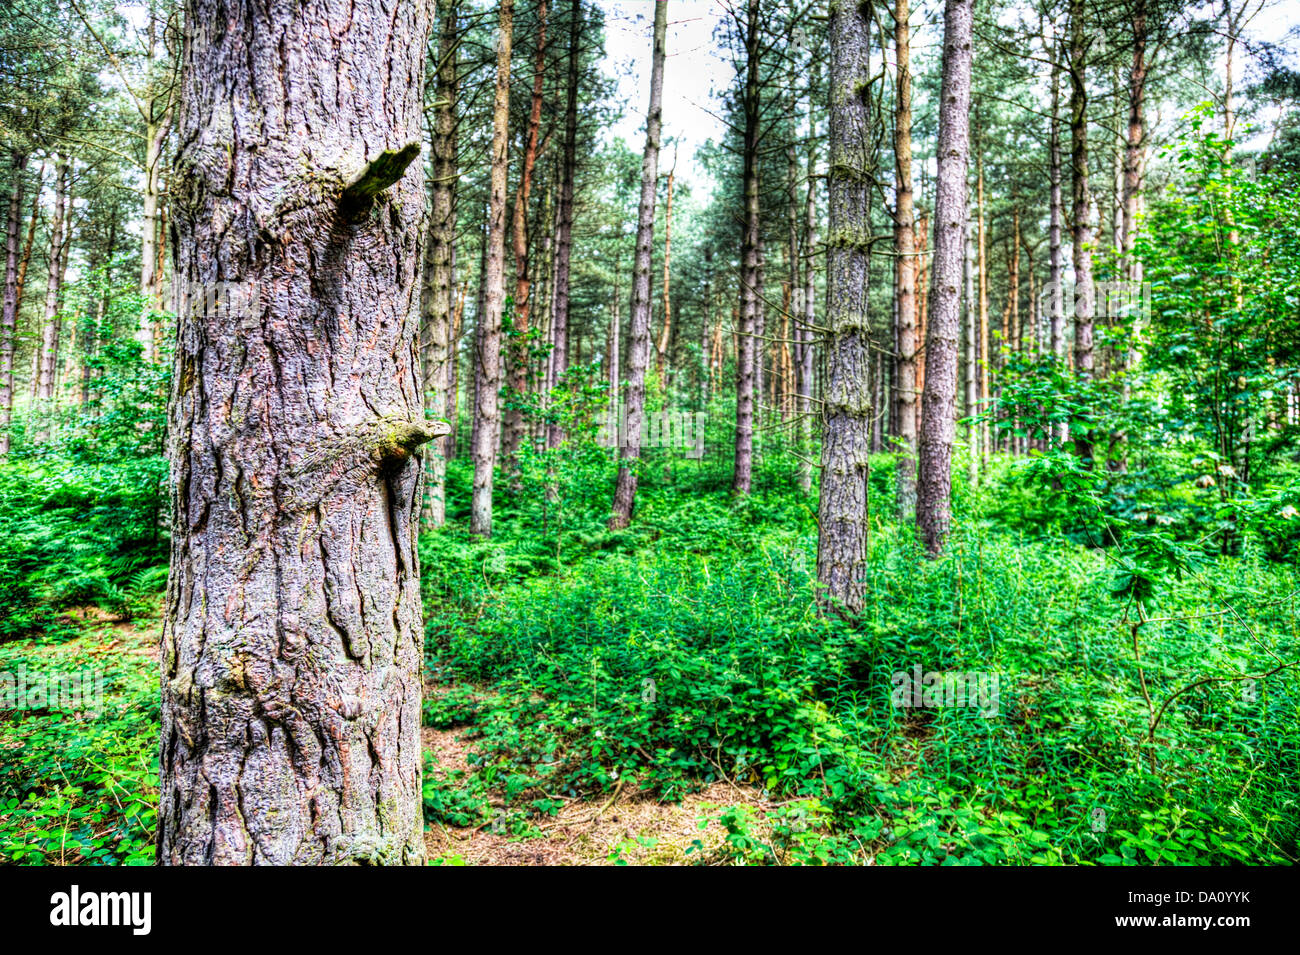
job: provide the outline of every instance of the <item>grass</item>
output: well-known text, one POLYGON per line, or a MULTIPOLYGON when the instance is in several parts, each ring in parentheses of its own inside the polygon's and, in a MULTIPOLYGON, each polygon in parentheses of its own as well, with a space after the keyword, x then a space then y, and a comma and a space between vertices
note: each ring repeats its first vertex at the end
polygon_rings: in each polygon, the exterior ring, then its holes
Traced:
MULTIPOLYGON (((648 474, 633 529, 612 535, 602 527, 606 474, 574 477, 544 526, 525 502, 504 504, 493 541, 472 540, 458 521, 468 476, 459 462, 451 469, 450 526, 421 540, 431 694, 423 711, 428 732, 454 733, 464 754, 453 768, 431 764, 424 790, 430 830, 464 835, 444 842, 443 864, 479 859, 464 839, 519 843, 518 860, 754 864, 1288 864, 1297 860, 1300 815, 1292 781, 1300 767, 1300 687, 1294 667, 1248 680, 1300 655, 1293 595, 1300 586, 1295 562, 1272 560, 1248 542, 1235 557, 1199 552, 1153 582, 1139 619, 1123 555, 982 512, 975 497, 959 498, 960 526, 944 559, 929 562, 897 525, 877 517, 870 542, 867 612, 851 623, 817 614, 814 601, 816 530, 810 502, 783 478, 764 473, 752 498, 734 502, 715 468, 680 467, 673 484, 648 474), (996 678, 997 706, 899 706, 897 676, 917 672, 996 678), (648 811, 650 805, 674 811, 673 822, 643 820, 559 858, 543 847, 573 819, 648 811), (699 842, 683 838, 679 803, 703 818, 699 842)), ((147 864, 156 812, 157 676, 149 653, 158 627, 142 597, 103 600, 134 625, 73 613, 14 591, 25 602, 28 636, 0 644, 0 672, 102 668, 110 691, 103 714, 14 708, 0 724, 0 863, 147 864)), ((873 475, 874 514, 889 497, 888 470, 873 475)), ((37 500, 21 518, 37 533, 37 500)))

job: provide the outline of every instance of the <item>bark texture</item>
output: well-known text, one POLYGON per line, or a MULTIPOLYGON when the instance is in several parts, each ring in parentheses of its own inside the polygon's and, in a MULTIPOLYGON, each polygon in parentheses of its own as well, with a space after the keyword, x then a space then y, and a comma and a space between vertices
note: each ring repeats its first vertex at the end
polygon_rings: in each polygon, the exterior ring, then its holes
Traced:
POLYGON ((910 57, 910 13, 908 0, 896 0, 894 12, 896 67, 896 105, 894 135, 896 204, 894 218, 894 242, 897 321, 895 400, 895 416, 900 456, 897 462, 896 504, 900 521, 908 522, 914 517, 916 500, 917 394, 917 312, 916 289, 917 262, 914 254, 911 129, 912 125, 910 57))
POLYGON ((17 317, 20 304, 18 297, 18 276, 22 219, 22 208, 25 189, 25 171, 29 156, 15 150, 11 155, 12 184, 5 224, 5 257, 3 303, 0 313, 0 455, 8 454, 10 441, 9 432, 13 402, 13 370, 17 317))
POLYGON ((647 118, 647 133, 643 155, 633 282, 631 297, 625 418, 626 424, 609 528, 616 529, 628 527, 634 509, 637 484, 636 466, 641 454, 641 434, 645 408, 645 379, 651 345, 651 268, 658 162, 661 138, 663 77, 666 54, 667 0, 656 2, 653 32, 652 65, 647 118))
MULTIPOLYGON (((1071 91, 1070 100, 1073 264, 1075 279, 1073 307, 1075 336, 1074 351, 1076 373, 1086 379, 1092 378, 1094 369, 1094 312, 1095 294, 1092 265, 1087 126, 1088 93, 1086 80, 1087 54, 1090 41, 1086 31, 1084 0, 1071 0, 1069 9, 1071 28, 1069 59, 1071 91)), ((1078 430, 1073 436, 1076 450, 1086 462, 1093 457, 1091 436, 1078 430)))
POLYGON ((40 348, 37 400, 47 402, 52 401, 55 393, 61 332, 60 295, 67 258, 70 233, 70 163, 66 157, 61 157, 56 167, 54 207, 50 230, 50 239, 47 260, 47 279, 40 348))
POLYGON ((528 222, 528 212, 538 151, 544 90, 548 8, 546 0, 539 0, 537 10, 538 22, 532 92, 518 187, 514 202, 512 228, 512 243, 516 275, 512 314, 512 332, 507 357, 509 391, 517 398, 507 404, 502 449, 509 467, 517 467, 516 456, 526 434, 522 399, 529 389, 529 346, 527 335, 530 327, 532 276, 528 222))
MULTIPOLYGON (((555 281, 552 326, 552 351, 550 357, 550 378, 553 385, 558 385, 568 370, 568 321, 570 305, 570 285, 575 199, 578 99, 580 76, 580 59, 583 18, 580 0, 572 0, 570 7, 569 38, 566 89, 566 98, 555 258, 555 281)), ((549 448, 559 447, 564 438, 564 432, 557 422, 548 425, 547 444, 549 448)))
POLYGON ((424 185, 418 154, 429 5, 361 0, 343 8, 322 0, 275 0, 263 5, 187 0, 183 90, 171 220, 178 322, 171 408, 172 558, 161 650, 162 716, 158 856, 159 864, 422 864, 420 724, 422 625, 416 538, 421 472, 417 447, 439 433, 423 421, 417 341, 424 185))
POLYGON ((502 316, 504 299, 505 222, 509 123, 510 66, 512 42, 514 0, 500 0, 497 45, 497 69, 494 94, 494 123, 491 147, 491 170, 486 253, 483 265, 484 299, 477 331, 474 427, 472 441, 474 468, 471 509, 471 533, 485 537, 491 536, 494 474, 501 423, 500 409, 502 316))
MULTIPOLYGON (((445 3, 441 18, 431 143, 432 155, 431 214, 422 306, 421 345, 425 409, 428 416, 440 420, 448 416, 453 359, 451 330, 454 292, 454 243, 456 230, 457 132, 455 111, 458 91, 458 25, 457 2, 445 3)), ((426 498, 422 521, 429 527, 441 527, 445 521, 445 474, 448 449, 444 442, 433 442, 424 451, 426 498)))
POLYGON ((762 287, 759 178, 758 161, 760 90, 759 36, 760 22, 757 0, 747 0, 743 37, 746 54, 746 77, 742 101, 744 121, 743 140, 743 203, 741 227, 739 291, 739 324, 737 344, 736 415, 732 492, 736 494, 749 494, 752 482, 754 421, 756 395, 761 395, 760 298, 762 287))
POLYGON ((969 150, 969 107, 971 91, 973 0, 945 0, 943 68, 941 83, 933 265, 926 347, 926 378, 922 401, 922 426, 920 439, 917 523, 927 552, 933 556, 942 552, 951 524, 951 458, 954 441, 957 376, 957 342, 960 320, 967 173, 969 150))
POLYGON ((824 362, 822 471, 819 506, 818 579, 823 588, 823 603, 856 614, 864 602, 868 520, 868 462, 871 411, 868 291, 870 240, 871 137, 870 64, 871 39, 868 12, 862 3, 835 0, 830 12, 828 222, 825 322, 828 328, 824 362))

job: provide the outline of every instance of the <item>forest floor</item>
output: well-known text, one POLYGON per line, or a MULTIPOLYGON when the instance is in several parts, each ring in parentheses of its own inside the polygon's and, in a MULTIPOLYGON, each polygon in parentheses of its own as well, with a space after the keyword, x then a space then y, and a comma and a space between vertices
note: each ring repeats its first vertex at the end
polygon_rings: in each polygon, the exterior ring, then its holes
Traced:
MULTIPOLYGON (((426 825, 425 839, 428 858, 443 865, 675 865, 708 864, 717 859, 727 834, 717 818, 722 810, 739 806, 760 810, 772 808, 756 788, 720 780, 674 804, 622 785, 611 795, 570 799, 551 817, 516 834, 497 821, 506 803, 504 792, 489 790, 487 794, 492 820, 477 826, 457 827, 435 822, 426 825)), ((430 759, 425 773, 438 783, 465 789, 480 771, 473 758, 475 728, 434 729, 423 728, 423 748, 430 759)), ((443 695, 447 688, 427 683, 426 697, 443 695)))

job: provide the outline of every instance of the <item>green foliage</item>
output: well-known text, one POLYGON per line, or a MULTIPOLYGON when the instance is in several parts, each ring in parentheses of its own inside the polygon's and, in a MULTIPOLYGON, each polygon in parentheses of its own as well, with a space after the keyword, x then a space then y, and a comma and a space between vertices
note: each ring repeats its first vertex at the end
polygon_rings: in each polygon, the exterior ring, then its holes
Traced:
MULTIPOLYGON (((1054 536, 1040 541, 1002 531, 961 531, 944 560, 928 562, 906 536, 886 526, 872 540, 867 614, 854 626, 818 617, 811 599, 814 532, 780 520, 796 502, 776 493, 731 506, 665 492, 645 502, 660 535, 651 547, 578 559, 558 572, 532 574, 485 589, 445 587, 431 603, 429 648, 435 670, 448 678, 492 684, 497 692, 475 717, 476 757, 494 779, 512 779, 519 808, 549 792, 581 797, 628 784, 671 800, 720 778, 751 784, 788 806, 757 816, 733 807, 720 819, 728 832, 721 861, 797 864, 856 862, 935 864, 1284 861, 1296 855, 1295 799, 1277 782, 1298 768, 1295 671, 1277 672, 1261 683, 1258 700, 1244 703, 1237 682, 1210 683, 1171 702, 1156 733, 1157 768, 1148 766, 1146 686, 1158 704, 1203 675, 1248 672, 1272 660, 1256 639, 1284 658, 1300 650, 1291 616, 1270 598, 1296 588, 1295 571, 1252 556, 1189 555, 1164 534, 1135 532, 1112 558, 1054 536), (927 670, 991 671, 1001 679, 1001 712, 995 719, 961 708, 898 709, 890 704, 890 675, 923 661, 927 670), (1139 594, 1153 619, 1144 635, 1141 661, 1128 653, 1123 601, 1139 594), (1105 811, 1105 829, 1091 827, 1094 809, 1105 811)), ((1086 497, 1096 480, 1079 471, 1057 476, 1086 497)))
POLYGON ((16 642, 0 646, 0 673, 15 676, 21 667, 29 683, 42 675, 91 672, 103 677, 103 707, 73 712, 47 708, 0 711, 0 863, 45 864, 152 864, 159 784, 157 754, 159 707, 156 662, 141 654, 97 652, 89 635, 58 648, 57 655, 36 653, 30 643, 16 642))

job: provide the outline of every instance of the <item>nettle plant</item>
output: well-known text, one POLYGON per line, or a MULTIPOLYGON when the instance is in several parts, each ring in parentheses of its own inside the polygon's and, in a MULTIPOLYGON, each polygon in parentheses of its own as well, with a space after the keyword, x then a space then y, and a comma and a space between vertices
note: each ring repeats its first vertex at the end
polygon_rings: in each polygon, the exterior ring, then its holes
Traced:
POLYGON ((1143 511, 1131 518, 1115 512, 1108 497, 1109 475, 1062 448, 1023 461, 1022 471, 1049 496, 1065 502, 1066 511, 1090 514, 1095 535, 1090 542, 1112 567, 1111 596, 1122 604, 1119 623, 1125 628, 1136 681, 1145 711, 1145 724, 1138 745, 1153 776, 1160 770, 1160 728, 1184 698, 1204 688, 1241 685, 1246 696, 1273 675, 1300 666, 1300 659, 1286 659, 1260 641, 1248 621, 1247 602, 1259 609, 1292 601, 1300 591, 1280 597, 1252 592, 1228 594, 1199 572, 1212 537, 1232 538, 1238 531, 1232 508, 1220 510, 1221 522, 1201 538, 1190 542, 1180 539, 1173 528, 1143 511), (1164 648, 1168 643, 1153 629, 1176 626, 1207 617, 1215 618, 1244 629, 1261 652, 1260 657, 1216 659, 1212 654, 1199 663, 1200 675, 1180 684, 1172 662, 1151 654, 1150 647, 1164 648), (1156 612, 1161 596, 1186 580, 1203 589, 1218 607, 1205 613, 1160 615, 1156 612))

